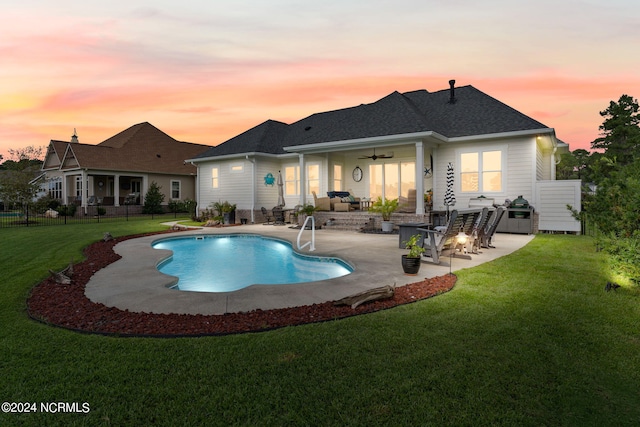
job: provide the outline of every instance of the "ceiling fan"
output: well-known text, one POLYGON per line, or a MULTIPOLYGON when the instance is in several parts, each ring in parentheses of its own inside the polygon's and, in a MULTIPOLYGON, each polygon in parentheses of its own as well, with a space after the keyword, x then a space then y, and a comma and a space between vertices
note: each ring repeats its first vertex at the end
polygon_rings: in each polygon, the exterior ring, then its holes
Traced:
POLYGON ((393 154, 389 155, 383 155, 385 154, 377 155, 376 156, 375 149, 374 147, 373 155, 369 156, 363 156, 358 158, 361 159, 365 159, 369 158, 375 161, 379 158, 383 158, 381 159, 388 158, 393 158, 393 154))

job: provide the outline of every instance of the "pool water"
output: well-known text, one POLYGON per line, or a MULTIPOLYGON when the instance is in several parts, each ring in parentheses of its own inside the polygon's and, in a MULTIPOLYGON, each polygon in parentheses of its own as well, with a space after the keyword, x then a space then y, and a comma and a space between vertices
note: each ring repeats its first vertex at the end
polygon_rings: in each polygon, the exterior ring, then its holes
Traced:
POLYGON ((289 284, 325 280, 350 274, 353 270, 347 263, 337 258, 302 255, 295 252, 289 242, 257 235, 224 235, 222 236, 195 236, 163 239, 153 242, 152 247, 158 249, 168 249, 173 251, 173 256, 160 264, 158 268, 162 273, 179 277, 179 281, 174 288, 185 291, 214 292, 226 292, 238 290, 254 284, 289 284))

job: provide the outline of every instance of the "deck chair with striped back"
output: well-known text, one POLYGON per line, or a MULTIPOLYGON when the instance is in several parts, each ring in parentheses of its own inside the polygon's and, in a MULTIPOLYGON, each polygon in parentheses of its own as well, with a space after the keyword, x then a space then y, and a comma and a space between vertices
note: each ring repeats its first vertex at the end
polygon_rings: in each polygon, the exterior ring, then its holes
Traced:
POLYGON ((440 264, 440 260, 443 250, 448 249, 453 249, 453 242, 460 229, 464 224, 462 216, 459 216, 457 209, 450 212, 449 220, 446 226, 435 230, 420 228, 416 230, 422 234, 422 246, 425 250, 422 260, 436 264, 440 264))

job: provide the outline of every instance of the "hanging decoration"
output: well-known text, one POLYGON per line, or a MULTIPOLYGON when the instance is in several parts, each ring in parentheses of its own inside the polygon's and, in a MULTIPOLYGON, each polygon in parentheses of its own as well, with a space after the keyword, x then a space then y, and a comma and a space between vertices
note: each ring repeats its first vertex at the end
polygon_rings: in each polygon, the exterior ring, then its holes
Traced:
POLYGON ((267 173, 267 174, 264 178, 265 186, 273 186, 275 183, 275 178, 272 173, 267 173))

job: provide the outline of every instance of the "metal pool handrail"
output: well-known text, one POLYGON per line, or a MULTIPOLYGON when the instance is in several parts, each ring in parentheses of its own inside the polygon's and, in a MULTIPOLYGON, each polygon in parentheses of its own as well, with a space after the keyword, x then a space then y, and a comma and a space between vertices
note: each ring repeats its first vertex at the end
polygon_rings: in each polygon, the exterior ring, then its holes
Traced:
POLYGON ((309 246, 309 251, 315 251, 315 221, 314 217, 310 215, 306 218, 300 231, 297 237, 297 247, 299 251, 308 246, 309 246), (302 245, 300 243, 302 235, 306 227, 310 219, 311 221, 311 240, 302 245))

